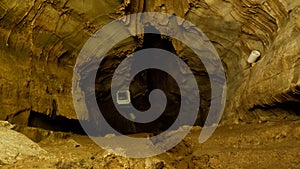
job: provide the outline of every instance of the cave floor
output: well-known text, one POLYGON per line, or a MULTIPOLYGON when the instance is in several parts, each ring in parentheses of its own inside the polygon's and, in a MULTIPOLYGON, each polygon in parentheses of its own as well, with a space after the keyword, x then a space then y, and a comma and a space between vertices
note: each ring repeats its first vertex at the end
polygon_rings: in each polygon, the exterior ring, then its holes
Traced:
POLYGON ((151 168, 155 169, 166 168, 178 168, 182 169, 187 168, 253 168, 271 168, 275 169, 290 168, 300 168, 300 120, 296 121, 288 121, 242 124, 238 124, 227 126, 219 126, 211 138, 203 144, 198 144, 198 139, 201 128, 195 126, 182 142, 172 149, 165 153, 155 157, 151 157, 152 161, 156 160, 156 164, 149 167, 145 163, 145 159, 133 159, 117 156, 109 153, 99 147, 87 136, 71 134, 67 137, 62 138, 54 137, 49 137, 39 142, 40 146, 49 152, 49 158, 37 158, 39 157, 26 158, 18 161, 14 164, 1 166, 1 168, 59 168, 63 169, 72 168, 108 168, 112 169, 123 168, 151 168))

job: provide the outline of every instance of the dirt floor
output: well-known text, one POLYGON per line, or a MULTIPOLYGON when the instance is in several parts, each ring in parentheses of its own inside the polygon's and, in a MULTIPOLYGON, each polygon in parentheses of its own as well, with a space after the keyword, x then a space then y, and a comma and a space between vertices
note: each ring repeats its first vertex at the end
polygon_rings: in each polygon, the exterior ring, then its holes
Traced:
POLYGON ((201 128, 199 127, 194 127, 188 136, 180 143, 176 147, 161 155, 149 158, 141 159, 133 159, 117 156, 102 149, 98 146, 87 136, 72 134, 66 134, 62 137, 50 136, 38 142, 40 146, 50 153, 49 157, 39 158, 36 157, 23 159, 14 164, 1 166, 0 168, 57 168, 61 169, 78 168, 96 169, 105 168, 109 169, 128 168, 145 168, 152 169, 175 168, 182 169, 189 168, 193 169, 208 168, 248 168, 252 169, 262 168, 285 169, 285 168, 296 169, 300 168, 300 121, 283 121, 279 122, 271 122, 247 124, 239 124, 228 126, 220 126, 209 140, 202 144, 198 144, 198 138, 201 128))

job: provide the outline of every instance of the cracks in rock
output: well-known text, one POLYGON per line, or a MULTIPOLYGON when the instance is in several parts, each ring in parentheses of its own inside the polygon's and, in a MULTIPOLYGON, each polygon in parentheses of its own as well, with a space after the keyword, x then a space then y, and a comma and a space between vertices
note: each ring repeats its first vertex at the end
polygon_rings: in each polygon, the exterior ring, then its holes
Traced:
POLYGON ((36 1, 37 0, 33 0, 33 1, 30 7, 23 16, 17 23, 15 26, 19 25, 19 24, 25 20, 25 18, 27 18, 29 14, 32 10, 35 5, 36 1))
POLYGON ((68 58, 66 57, 71 55, 71 53, 67 50, 65 51, 63 51, 56 59, 57 64, 61 64, 62 63, 64 58, 68 58))
MULTIPOLYGON (((294 69, 296 68, 294 67, 290 67, 290 68, 283 70, 280 71, 267 77, 260 81, 257 81, 253 84, 251 84, 252 88, 255 88, 265 81, 272 79, 274 79, 274 78, 283 74, 287 74, 287 72, 289 72, 294 69)), ((257 72, 260 70, 254 70, 257 72)), ((299 79, 295 79, 295 82, 297 80, 299 79)), ((290 81, 292 82, 294 79, 292 80, 290 81)), ((293 74, 296 75, 296 74, 297 73, 293 74)), ((270 64, 269 62, 268 64, 270 64)), ((251 78, 251 75, 250 76, 251 78)))
MULTIPOLYGON (((34 14, 34 15, 30 21, 29 19, 31 29, 29 29, 30 39, 29 38, 30 43, 30 47, 33 52, 34 45, 35 46, 33 41, 35 24, 36 18, 42 13, 40 12, 43 6, 44 2, 42 2, 42 4, 41 2, 37 8, 37 10, 34 14)), ((43 51, 42 51, 40 55, 41 56, 43 51)), ((34 5, 35 7, 35 2, 34 5)))
POLYGON ((51 117, 55 118, 57 115, 56 113, 57 111, 58 106, 56 100, 53 99, 52 104, 52 109, 50 113, 51 113, 50 116, 51 117))
POLYGON ((265 5, 257 4, 256 4, 252 2, 245 1, 241 1, 240 4, 232 3, 236 12, 240 18, 236 17, 231 14, 233 18, 244 23, 243 26, 244 32, 247 32, 247 34, 255 35, 259 37, 263 42, 266 47, 269 44, 272 39, 274 33, 278 28, 277 21, 276 23, 276 18, 273 17, 275 16, 271 16, 265 8, 265 5), (253 31, 258 29, 260 32, 264 32, 264 34, 259 34, 259 31, 253 31), (240 6, 245 6, 244 8, 240 9, 240 6), (265 22, 265 20, 269 21, 271 22, 265 22), (249 25, 247 26, 244 25, 249 25))
POLYGON ((14 25, 12 27, 8 34, 6 41, 6 45, 8 48, 9 44, 9 40, 11 36, 12 31, 23 21, 24 21, 24 19, 28 17, 29 14, 32 10, 35 5, 36 0, 33 0, 32 3, 29 8, 25 13, 21 19, 14 25))

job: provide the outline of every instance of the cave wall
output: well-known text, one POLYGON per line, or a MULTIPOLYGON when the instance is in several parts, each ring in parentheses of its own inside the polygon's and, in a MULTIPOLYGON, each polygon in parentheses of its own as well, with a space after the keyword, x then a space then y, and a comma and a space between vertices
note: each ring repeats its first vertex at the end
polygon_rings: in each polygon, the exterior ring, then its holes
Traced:
MULTIPOLYGON (((289 114, 294 115, 299 115, 300 105, 300 81, 299 77, 300 73, 300 66, 299 68, 300 60, 300 14, 300 8, 296 8, 290 12, 283 25, 278 30, 272 42, 265 51, 263 56, 254 66, 247 70, 249 74, 248 79, 244 81, 243 92, 241 99, 240 108, 243 104, 243 109, 247 110, 251 110, 252 117, 265 121, 277 117, 286 119, 289 114)), ((249 116, 245 118, 249 121, 249 116)))
POLYGON ((77 118, 73 107, 71 91, 73 67, 76 61, 76 57, 84 43, 92 34, 97 29, 101 26, 113 20, 115 11, 120 4, 118 1, 91 1, 87 2, 71 1, 14 1, 8 0, 0 2, 0 40, 1 52, 0 63, 1 87, 0 102, 1 100, 0 113, 1 119, 14 119, 20 122, 19 118, 23 119, 24 123, 27 123, 26 119, 31 111, 42 113, 53 117, 59 115, 75 119, 77 118))
MULTIPOLYGON (((45 114, 52 117, 59 116, 76 119, 72 101, 71 88, 72 71, 78 54, 85 41, 98 29, 116 18, 132 13, 147 11, 166 12, 191 21, 205 33, 215 46, 225 67, 228 86, 227 102, 224 117, 224 122, 245 121, 260 118, 264 112, 260 107, 270 107, 283 102, 292 102, 299 105, 299 15, 300 1, 288 0, 178 0, 173 1, 161 0, 146 1, 140 0, 111 1, 107 0, 72 1, 64 0, 38 0, 34 1, 2 0, 0 4, 0 100, 0 118, 26 124, 31 111, 45 114), (250 53, 254 49, 261 51, 262 55, 258 63, 251 67, 246 61, 250 53)), ((138 39, 129 39, 112 51, 110 60, 104 66, 106 76, 98 80, 99 83, 107 84, 106 78, 112 75, 112 62, 120 62, 120 55, 125 55, 133 51, 143 43, 143 36, 138 39)), ((171 40, 177 55, 188 62, 192 70, 196 72, 206 72, 191 56, 191 52, 184 47, 181 43, 175 40, 171 40)), ((158 31, 167 27, 167 23, 163 25, 153 25, 158 31)), ((102 90, 109 90, 110 85, 103 85, 102 90)), ((207 85, 203 85, 203 90, 207 90, 207 85)), ((134 22, 128 19, 129 24, 134 22)))

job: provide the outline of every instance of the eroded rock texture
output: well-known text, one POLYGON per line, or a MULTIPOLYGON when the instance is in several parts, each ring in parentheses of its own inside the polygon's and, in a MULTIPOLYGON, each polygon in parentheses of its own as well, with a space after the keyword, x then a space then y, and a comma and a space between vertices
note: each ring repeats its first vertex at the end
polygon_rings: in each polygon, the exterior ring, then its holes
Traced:
POLYGON ((75 63, 76 57, 85 41, 101 26, 112 20, 116 9, 121 4, 117 1, 91 1, 87 2, 55 1, 1 1, 1 72, 1 118, 9 119, 27 124, 30 112, 38 112, 52 117, 59 116, 64 116, 68 118, 77 118, 73 107, 71 91, 73 67, 75 63))
POLYGON ((1 133, 0 146, 1 150, 0 155, 0 165, 9 164, 15 163, 18 160, 22 159, 26 157, 33 157, 38 156, 41 158, 47 158, 47 156, 49 156, 48 152, 43 149, 36 143, 29 139, 25 136, 15 131, 11 130, 11 124, 10 124, 6 121, 0 121, 0 135, 1 133))
MULTIPOLYGON (((138 0, 110 1, 106 0, 102 1, 93 0, 85 1, 48 0, 20 1, 5 0, 0 2, 0 20, 1 41, 0 74, 1 78, 0 89, 0 118, 27 125, 33 112, 47 115, 55 119, 58 115, 73 119, 77 118, 73 107, 71 91, 72 72, 78 53, 85 42, 95 31, 114 19, 128 14, 140 12, 166 12, 189 20, 202 30, 212 42, 217 50, 226 70, 228 89, 226 109, 223 117, 225 122, 240 121, 263 120, 275 117, 285 118, 287 114, 299 114, 299 90, 300 82, 299 78, 300 50, 299 46, 300 36, 300 2, 292 0, 180 0, 171 1, 157 0, 150 1, 138 0), (251 67, 246 61, 252 50, 260 50, 262 55, 258 62, 251 67)), ((198 124, 204 121, 210 100, 210 89, 205 68, 182 43, 171 39, 166 40, 161 37, 141 37, 126 39, 112 50, 100 69, 100 77, 96 79, 96 83, 100 85, 98 96, 104 100, 109 100, 110 82, 114 69, 121 60, 136 49, 145 48, 149 44, 157 44, 161 48, 166 48, 186 61, 193 71, 198 82, 202 98, 200 113, 198 124)), ((143 80, 154 78, 156 73, 140 77, 132 84, 133 96, 137 103, 143 110, 143 102, 138 102, 146 98, 149 87, 143 80)), ((172 92, 174 88, 167 86, 165 91, 173 103, 177 102, 178 92, 172 92)), ((164 24, 151 25, 159 31, 168 27, 168 22, 164 24)), ((132 24, 134 21, 127 19, 128 24, 132 24)))

